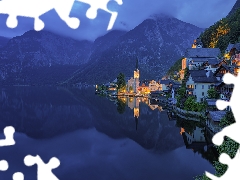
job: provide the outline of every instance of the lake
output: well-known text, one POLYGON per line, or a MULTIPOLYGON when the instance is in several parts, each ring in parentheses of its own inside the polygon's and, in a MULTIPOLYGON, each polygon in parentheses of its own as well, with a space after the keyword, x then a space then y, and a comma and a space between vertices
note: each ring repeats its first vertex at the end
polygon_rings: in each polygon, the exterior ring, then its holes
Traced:
POLYGON ((13 146, 0 147, 0 160, 7 160, 10 168, 6 171, 0 171, 0 178, 10 180, 15 172, 21 172, 25 175, 25 180, 37 180, 37 165, 27 166, 24 164, 23 160, 26 155, 39 155, 46 164, 53 157, 57 157, 61 162, 60 166, 52 171, 58 179, 63 180, 183 180, 190 180, 194 177, 202 174, 206 171, 214 174, 214 169, 211 163, 213 159, 211 143, 207 142, 204 133, 204 128, 197 123, 181 120, 169 120, 166 110, 156 104, 151 104, 148 99, 136 99, 136 98, 117 100, 99 96, 94 94, 94 88, 90 87, 78 88, 46 87, 0 87, 0 138, 4 139, 3 130, 7 126, 13 126, 16 130, 14 137, 16 144, 13 146))

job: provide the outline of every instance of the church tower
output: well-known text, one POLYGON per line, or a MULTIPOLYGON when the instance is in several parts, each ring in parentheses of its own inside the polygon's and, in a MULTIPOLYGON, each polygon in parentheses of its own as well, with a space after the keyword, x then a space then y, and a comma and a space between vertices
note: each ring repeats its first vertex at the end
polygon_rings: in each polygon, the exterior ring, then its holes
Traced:
POLYGON ((139 80, 140 74, 138 67, 138 59, 136 59, 136 66, 134 72, 134 88, 133 86, 134 93, 138 93, 139 84, 139 80))

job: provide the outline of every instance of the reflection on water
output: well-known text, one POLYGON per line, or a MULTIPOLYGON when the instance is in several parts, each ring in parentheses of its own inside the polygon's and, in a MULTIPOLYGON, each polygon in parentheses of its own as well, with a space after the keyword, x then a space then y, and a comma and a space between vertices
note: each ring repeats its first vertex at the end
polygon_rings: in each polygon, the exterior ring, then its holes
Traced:
POLYGON ((204 136, 204 129, 198 123, 188 123, 183 120, 169 121, 167 114, 157 103, 145 98, 108 99, 103 97, 95 96, 93 88, 85 89, 70 89, 50 87, 8 87, 0 89, 0 127, 1 131, 0 138, 4 138, 2 131, 5 126, 11 125, 15 127, 16 131, 15 135, 16 145, 8 147, 0 147, 0 159, 6 159, 9 163, 9 170, 5 172, 0 172, 1 179, 12 179, 12 174, 19 171, 25 173, 25 180, 35 180, 37 167, 28 167, 24 165, 23 158, 28 154, 35 155, 39 154, 46 163, 51 157, 55 156, 60 160, 61 164, 58 168, 53 170, 54 174, 61 180, 77 180, 86 179, 95 180, 108 179, 121 180, 170 179, 170 180, 179 179, 187 180, 206 171, 214 173, 211 163, 211 144, 206 143, 204 136))

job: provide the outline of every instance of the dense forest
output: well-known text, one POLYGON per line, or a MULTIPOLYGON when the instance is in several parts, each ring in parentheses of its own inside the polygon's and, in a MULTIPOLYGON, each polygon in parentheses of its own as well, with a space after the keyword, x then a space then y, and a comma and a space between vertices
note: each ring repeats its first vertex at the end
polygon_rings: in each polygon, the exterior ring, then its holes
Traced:
MULTIPOLYGON (((240 42, 240 8, 233 12, 226 17, 218 21, 213 25, 208 28, 202 33, 201 34, 199 38, 201 39, 204 48, 218 48, 221 50, 222 54, 224 53, 229 43, 235 44, 234 43, 240 42)), ((181 58, 176 61, 172 67, 168 70, 167 75, 172 77, 174 76, 174 72, 177 71, 178 72, 181 68, 181 62, 182 58, 181 58)))
POLYGON ((208 48, 219 48, 223 54, 226 49, 229 43, 235 44, 234 43, 240 42, 240 9, 237 9, 234 13, 222 19, 211 26, 203 32, 200 36, 201 39, 203 44, 203 47, 208 48))
POLYGON ((180 69, 181 71, 182 65, 182 59, 185 57, 182 57, 176 61, 173 66, 170 66, 172 67, 168 70, 167 75, 171 77, 174 77, 175 73, 175 72, 179 72, 180 69))

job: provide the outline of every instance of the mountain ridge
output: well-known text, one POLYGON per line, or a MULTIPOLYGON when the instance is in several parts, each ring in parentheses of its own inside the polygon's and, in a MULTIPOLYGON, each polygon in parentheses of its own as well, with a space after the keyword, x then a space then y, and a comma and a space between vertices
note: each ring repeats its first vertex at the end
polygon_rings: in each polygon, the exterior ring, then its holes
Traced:
POLYGON ((139 64, 142 69, 141 74, 143 78, 161 78, 164 71, 167 71, 169 64, 174 63, 184 52, 187 47, 191 46, 192 42, 200 33, 203 29, 169 16, 156 16, 145 20, 133 29, 129 31, 114 30, 98 38, 93 42, 85 40, 80 41, 64 37, 45 31, 35 32, 37 31, 29 31, 20 36, 10 39, 6 46, 0 49, 0 84, 29 84, 33 85, 55 84, 63 82, 69 85, 80 83, 86 83, 90 84, 109 81, 115 79, 116 75, 121 71, 130 77, 135 63, 136 56, 139 56, 139 64))
POLYGON ((133 29, 119 37, 117 45, 103 52, 99 59, 92 67, 84 69, 81 73, 67 80, 66 83, 73 84, 80 82, 95 83, 103 83, 115 79, 119 72, 123 72, 127 77, 132 76, 132 72, 134 68, 136 57, 139 57, 140 74, 140 78, 149 78, 153 79, 157 78, 159 79, 163 76, 165 71, 169 68, 169 63, 172 64, 183 55, 186 48, 190 47, 194 40, 201 33, 203 29, 168 16, 165 17, 149 18, 144 21, 133 29), (167 63, 159 60, 162 59, 170 59, 167 63))
POLYGON ((239 10, 240 6, 240 0, 237 0, 236 2, 229 13, 228 13, 227 17, 228 17, 235 13, 238 8, 239 10))

